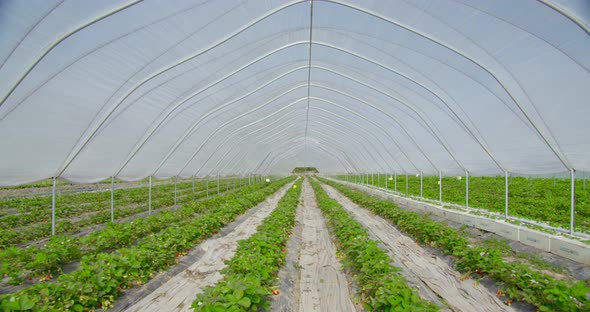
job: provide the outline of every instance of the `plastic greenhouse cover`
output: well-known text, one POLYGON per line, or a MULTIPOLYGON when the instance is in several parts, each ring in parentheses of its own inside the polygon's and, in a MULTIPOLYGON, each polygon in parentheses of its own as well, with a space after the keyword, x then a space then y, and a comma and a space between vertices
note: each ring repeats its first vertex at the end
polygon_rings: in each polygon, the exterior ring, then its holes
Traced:
POLYGON ((52 177, 78 182, 94 182, 113 176, 130 181, 149 176, 159 177, 288 172, 297 165, 313 165, 323 172, 371 172, 491 175, 509 173, 539 174, 590 170, 590 30, 590 1, 581 0, 504 0, 244 1, 89 1, 0 1, 0 185, 14 185, 52 177))

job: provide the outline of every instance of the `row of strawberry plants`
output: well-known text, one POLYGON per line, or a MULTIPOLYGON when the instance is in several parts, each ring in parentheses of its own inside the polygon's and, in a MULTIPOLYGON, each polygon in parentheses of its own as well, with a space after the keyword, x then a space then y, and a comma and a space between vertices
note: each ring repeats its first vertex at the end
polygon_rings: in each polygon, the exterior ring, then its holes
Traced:
POLYGON ((273 212, 267 217, 250 238, 240 241, 234 257, 226 262, 227 267, 221 271, 225 278, 214 286, 206 287, 203 293, 198 294, 191 307, 197 311, 258 311, 262 309, 268 310, 270 306, 270 297, 280 268, 286 262, 286 246, 291 230, 295 223, 296 212, 301 192, 301 180, 282 197, 273 212))
MULTIPOLYGON (((0 249, 19 244, 43 238, 49 237, 51 233, 51 226, 46 217, 41 223, 29 226, 25 229, 21 228, 13 229, 0 229, 0 249)), ((57 220, 56 225, 56 233, 67 235, 75 233, 85 227, 92 225, 105 223, 110 221, 110 210, 105 205, 99 213, 94 213, 85 218, 81 218, 75 221, 65 220, 57 220)), ((125 194, 125 196, 131 197, 131 200, 126 200, 116 201, 116 207, 114 211, 115 218, 117 219, 137 214, 148 210, 147 199, 146 195, 137 196, 137 194, 125 194)), ((171 192, 160 192, 153 195, 152 205, 154 209, 168 207, 174 204, 174 194, 171 192)), ((177 197, 177 203, 180 204, 204 197, 208 194, 204 191, 200 191, 193 194, 187 194, 186 189, 183 196, 182 191, 177 197)), ((211 191, 210 194, 217 194, 211 191)), ((92 206, 98 203, 91 203, 92 206)), ((87 211, 93 210, 87 208, 87 211)))
MULTIPOLYGON (((19 198, 4 200, 0 200, 0 207, 9 207, 17 209, 18 213, 8 213, 0 218, 0 226, 4 228, 10 228, 22 226, 43 220, 49 218, 51 214, 51 196, 43 196, 32 198, 19 198)), ((77 216, 83 213, 107 209, 110 205, 110 191, 101 191, 63 195, 59 195, 57 198, 56 214, 63 218, 77 216)), ((146 187, 134 187, 131 188, 115 190, 114 197, 117 206, 122 206, 145 203, 148 195, 148 191, 146 187)), ((173 184, 163 184, 154 186, 151 191, 154 198, 166 198, 166 202, 173 202, 173 184)), ((192 190, 192 182, 177 183, 177 194, 181 196, 192 190)), ((199 181, 195 186, 195 191, 203 191, 205 187, 205 182, 199 181)), ((211 188, 216 188, 217 181, 212 181, 211 188)))
POLYGON ((228 195, 224 201, 217 203, 216 207, 163 230, 156 234, 149 235, 134 246, 120 249, 112 253, 102 253, 82 258, 79 268, 72 273, 60 275, 56 281, 47 283, 37 284, 13 294, 0 296, 0 307, 5 311, 33 310, 38 311, 79 311, 109 308, 124 289, 144 284, 159 271, 164 271, 170 266, 178 262, 179 258, 204 239, 216 232, 249 209, 262 201, 292 179, 288 178, 269 184, 264 188, 242 193, 240 197, 228 195))
POLYGON ((34 246, 23 248, 12 247, 0 252, 0 276, 10 276, 9 283, 16 285, 21 283, 26 279, 30 280, 37 279, 43 280, 48 276, 62 273, 62 265, 79 259, 84 255, 90 255, 131 245, 136 240, 147 235, 158 232, 167 227, 175 224, 197 213, 205 211, 214 207, 225 200, 225 196, 239 196, 245 192, 249 192, 265 185, 258 184, 243 189, 232 195, 217 196, 205 201, 195 202, 175 211, 165 211, 143 218, 139 218, 133 221, 120 223, 109 223, 106 228, 93 232, 86 236, 75 238, 60 236, 52 237, 46 245, 41 248, 34 246))
POLYGON ((355 203, 393 222, 397 227, 420 243, 424 243, 436 248, 453 257, 456 268, 465 272, 469 275, 488 276, 503 284, 503 290, 497 293, 505 296, 507 304, 511 304, 514 300, 521 300, 538 307, 540 311, 586 311, 590 308, 589 289, 583 281, 574 284, 563 281, 559 281, 548 275, 532 269, 524 264, 516 262, 507 262, 503 260, 501 251, 489 246, 473 246, 454 228, 450 227, 444 223, 433 221, 427 216, 398 208, 393 202, 373 196, 327 180, 322 181, 336 188, 355 203))
POLYGON ((338 249, 345 255, 342 261, 345 268, 349 269, 353 272, 354 280, 358 285, 360 298, 365 308, 370 311, 436 311, 440 308, 429 301, 422 299, 416 290, 407 285, 406 281, 399 273, 400 269, 390 264, 391 260, 384 250, 378 247, 378 243, 370 238, 367 230, 360 223, 350 216, 342 206, 335 200, 330 198, 318 182, 313 181, 312 186, 315 192, 318 204, 326 218, 330 230, 336 237, 338 249))
MULTIPOLYGON (((513 216, 542 221, 557 227, 568 228, 570 220, 571 183, 569 179, 509 177, 509 214, 513 216)), ((505 209, 505 181, 503 176, 489 177, 474 176, 469 178, 469 206, 504 214, 505 209)), ((585 182, 579 178, 576 182, 575 197, 576 205, 575 218, 577 231, 590 233, 590 187, 584 187, 585 182)), ((442 193, 443 201, 454 204, 465 205, 466 199, 465 177, 442 177, 442 193)), ((398 193, 406 194, 406 175, 400 175, 395 176, 390 175, 377 174, 368 178, 364 175, 363 182, 383 188, 394 189, 396 184, 398 193)), ((423 196, 428 199, 439 200, 439 176, 423 176, 423 196)), ((408 184, 407 195, 420 196, 420 178, 413 175, 407 175, 408 184)), ((360 180, 360 175, 349 178, 356 182, 360 180)), ((338 176, 339 179, 346 180, 345 176, 338 176)))

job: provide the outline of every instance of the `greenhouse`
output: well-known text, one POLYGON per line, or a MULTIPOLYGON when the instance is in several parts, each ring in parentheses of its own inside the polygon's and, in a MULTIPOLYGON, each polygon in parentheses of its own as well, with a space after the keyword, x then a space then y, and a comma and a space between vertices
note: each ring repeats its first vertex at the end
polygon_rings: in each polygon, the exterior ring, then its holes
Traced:
POLYGON ((0 309, 8 311, 590 311, 590 108, 590 0, 168 0, 0 0, 0 309))

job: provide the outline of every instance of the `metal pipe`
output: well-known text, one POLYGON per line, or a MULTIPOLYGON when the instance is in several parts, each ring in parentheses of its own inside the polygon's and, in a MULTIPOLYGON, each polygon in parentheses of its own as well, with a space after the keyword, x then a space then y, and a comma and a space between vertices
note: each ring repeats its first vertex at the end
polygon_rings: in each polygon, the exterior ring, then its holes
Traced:
POLYGON ((395 187, 394 191, 397 192, 397 173, 394 173, 394 189, 395 187))
POLYGON ((380 175, 378 172, 377 177, 377 186, 380 187, 380 175))
POLYGON ((152 176, 149 176, 149 180, 148 197, 148 214, 151 215, 152 207, 152 176))
POLYGON ((439 200, 442 207, 442 201, 443 203, 442 198, 442 171, 439 171, 439 200))
POLYGON ((114 222, 114 176, 112 176, 111 179, 111 198, 111 222, 114 222))
POLYGON ((424 173, 420 172, 420 197, 423 198, 423 174, 424 173))
POLYGON ((217 178, 217 194, 221 193, 220 192, 220 176, 218 173, 217 178))
POLYGON ((386 174, 385 177, 385 188, 388 189, 388 184, 389 174, 386 174))
POLYGON ((55 227, 56 221, 55 213, 56 209, 56 177, 53 177, 52 199, 52 204, 51 219, 52 217, 51 224, 51 232, 52 236, 55 235, 56 229, 55 227))
POLYGON ((575 204, 575 171, 576 170, 572 169, 570 170, 571 176, 571 200, 570 221, 570 235, 574 235, 574 224, 575 204))
POLYGON ((406 174, 406 180, 405 178, 406 188, 406 194, 408 197, 409 193, 408 174, 406 174))
POLYGON ((469 175, 468 171, 464 171, 466 172, 466 207, 469 207, 469 175))
POLYGON ((177 176, 175 176, 174 179, 174 206, 178 205, 177 204, 177 176))
POLYGON ((509 184, 508 175, 508 171, 505 171, 505 217, 508 218, 509 214, 509 184))
POLYGON ((209 179, 206 178, 206 197, 209 198, 209 179))
POLYGON ((192 184, 192 191, 194 195, 195 192, 195 175, 193 175, 192 184))

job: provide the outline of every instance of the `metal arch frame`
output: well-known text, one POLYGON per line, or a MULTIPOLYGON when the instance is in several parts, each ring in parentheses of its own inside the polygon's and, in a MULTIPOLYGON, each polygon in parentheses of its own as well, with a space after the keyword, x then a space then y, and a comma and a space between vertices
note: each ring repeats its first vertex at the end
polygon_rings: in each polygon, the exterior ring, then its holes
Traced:
MULTIPOLYGON (((422 116, 420 112, 418 112, 419 108, 414 109, 411 105, 400 100, 393 96, 388 93, 355 80, 351 77, 345 77, 353 81, 376 91, 390 98, 406 107, 416 114, 422 121, 427 128, 427 132, 429 131, 433 136, 449 154, 457 164, 460 168, 466 171, 466 169, 461 162, 460 163, 446 142, 441 134, 437 134, 438 130, 435 131, 436 126, 435 123, 427 121, 428 117, 424 112, 421 113, 426 116, 422 116)), ((411 115, 398 108, 398 110, 406 114, 413 119, 419 124, 421 123, 411 115)), ((340 73, 335 72, 329 69, 321 67, 321 69, 335 74, 340 75, 340 73)), ((464 129, 452 116, 449 116, 451 120, 455 122, 460 127, 458 128, 464 129)), ((441 110, 445 115, 448 112, 441 110)), ((467 133, 469 138, 474 138, 467 133)), ((416 95, 421 96, 417 92, 416 95)), ((438 108, 435 104, 434 106, 438 108)))
MULTIPOLYGON (((343 166, 346 170, 347 166, 344 164, 346 163, 352 168, 357 168, 354 164, 351 159, 349 159, 348 155, 338 148, 327 144, 327 146, 342 154, 344 161, 335 155, 334 154, 334 158, 337 158, 338 160, 343 166)), ((295 143, 296 144, 305 144, 303 141, 303 137, 299 136, 297 137, 292 139, 291 141, 300 141, 295 143)), ((256 169, 260 167, 265 160, 273 153, 271 152, 270 151, 267 155, 257 167, 252 171, 256 171, 256 169)), ((318 145, 318 148, 324 148, 322 147, 318 145)), ((244 170, 253 170, 247 168, 244 170)), ((282 150, 283 152, 286 150, 282 150)), ((276 151, 276 148, 275 150, 272 151, 276 151)))
MULTIPOLYGON (((342 154, 349 164, 354 170, 357 170, 353 160, 346 154, 342 151, 341 152, 342 154)), ((239 159, 243 159, 249 152, 249 151, 245 153, 242 153, 242 157, 239 159)), ((270 152, 269 152, 266 157, 263 158, 263 161, 270 156, 270 152)), ((234 166, 232 170, 236 170, 236 166, 234 166)), ((280 138, 276 138, 274 141, 278 140, 280 138)), ((243 169, 246 170, 248 170, 248 168, 243 169)), ((236 155, 239 154, 241 153, 236 153, 236 155)), ((282 139, 281 137, 280 139, 282 139)))
MULTIPOLYGON (((317 84, 311 85, 314 87, 325 89, 355 100, 364 104, 374 109, 390 118, 393 122, 397 124, 403 132, 407 135, 417 148, 420 152, 427 160, 432 166, 435 170, 439 170, 434 164, 433 162, 426 154, 410 133, 407 131, 405 126, 395 117, 391 115, 387 112, 377 107, 369 102, 363 100, 357 97, 336 89, 317 84)), ((451 154, 450 156, 457 162, 454 156, 451 154)), ((426 133, 431 134, 430 132, 426 131, 426 133)), ((435 135, 434 137, 435 141, 436 139, 435 135)))
MULTIPOLYGON (((350 124, 354 125, 364 132, 365 132, 370 136, 375 138, 382 146, 387 146, 381 140, 380 138, 373 133, 365 129, 361 125, 354 121, 333 112, 327 111, 326 112, 335 117, 341 119, 346 120, 350 124)), ((288 126, 279 132, 274 134, 269 137, 262 140, 258 143, 264 144, 268 144, 267 140, 268 141, 273 139, 273 136, 277 136, 288 129, 288 126)), ((369 139, 368 143, 372 146, 372 150, 376 151, 381 159, 382 159, 384 163, 389 163, 385 159, 381 154, 379 149, 374 146, 369 139)), ((384 149, 392 160, 399 166, 402 171, 405 171, 401 165, 397 162, 395 157, 386 149, 384 149)), ((318 115, 314 117, 320 117, 321 119, 328 120, 328 119, 322 116, 318 115)), ((365 148, 365 150, 369 150, 363 144, 359 144, 365 148)), ((318 122, 318 124, 329 125, 325 123, 318 122)), ((337 127, 331 127, 335 129, 337 127)), ((345 132, 341 130, 337 131, 345 132)), ((373 159, 376 163, 376 159, 373 159)), ((369 153, 372 156, 373 155, 369 153)))
MULTIPOLYGON (((196 153, 198 153, 203 146, 206 142, 205 142, 201 144, 201 145, 194 155, 193 154, 193 158, 195 157, 196 153)), ((330 113, 343 119, 347 119, 335 113, 329 112, 330 113)), ((221 128, 223 128, 223 126, 221 126, 215 131, 221 131, 221 128)), ((210 139, 215 133, 213 133, 206 139, 210 139)), ((304 98, 300 99, 296 101, 302 101, 306 99, 304 98)), ((186 166, 178 173, 180 175, 186 166)), ((349 122, 355 123, 355 124, 357 123, 349 119, 349 122)), ((242 116, 239 116, 235 118, 233 119, 235 120, 241 117, 242 116)), ((390 157, 392 157, 392 159, 396 159, 393 157, 394 156, 390 154, 390 157)), ((379 154, 381 158, 385 159, 380 154, 379 154)), ((198 171, 199 171, 203 168, 201 166, 198 171)), ((358 127, 362 129, 362 128, 359 124, 358 127)), ((257 122, 254 122, 250 124, 254 124, 257 122)), ((380 140, 377 136, 376 138, 380 141, 380 140)), ((380 152, 378 151, 380 150, 376 149, 377 152, 380 152)), ((266 117, 262 119, 265 119, 269 117, 266 117)), ((259 143, 264 143, 264 141, 263 141, 259 143)), ((190 159, 189 162, 193 160, 191 159, 190 159)), ((383 142, 382 145, 384 145, 383 142)), ((286 127, 285 129, 287 129, 286 127)), ((267 140, 266 138, 265 140, 267 140)), ((224 144, 223 142, 222 144, 224 144)), ((385 163, 387 163, 386 161, 385 163)), ((234 132, 235 134, 235 131, 234 132)), ((211 158, 211 155, 210 156, 211 158)), ((188 165, 188 162, 187 163, 188 165)))
MULTIPOLYGON (((457 117, 457 121, 461 123, 472 137, 496 164, 501 170, 503 168, 487 148, 473 133, 468 126, 464 124, 463 119, 456 115, 455 111, 439 96, 434 92, 424 85, 403 74, 388 66, 367 58, 356 53, 326 43, 314 42, 314 44, 334 49, 374 64, 398 75, 401 77, 406 79, 419 86, 436 97, 457 117)), ((296 45, 307 44, 307 41, 303 41, 299 42, 295 42, 287 44, 266 54, 262 57, 257 58, 255 61, 247 64, 240 69, 224 77, 213 84, 213 85, 224 80, 264 58, 282 50, 296 45)), ((164 121, 166 117, 161 120, 158 126, 155 127, 149 135, 144 134, 143 142, 138 142, 134 150, 125 163, 117 173, 118 174, 122 169, 147 141, 164 121)), ((180 105, 179 103, 169 114, 180 105)), ((203 88, 210 88, 212 85, 203 88)), ((442 87, 438 89, 442 91, 442 87)), ((477 129, 477 127, 473 126, 472 127, 477 129)), ((417 167, 416 170, 420 171, 417 167)))
MULTIPOLYGON (((239 128, 233 131, 232 133, 225 137, 224 141, 219 144, 215 150, 210 154, 208 158, 201 166, 198 170, 197 173, 202 169, 211 158, 221 147, 225 145, 225 143, 236 136, 240 134, 240 130, 247 127, 253 126, 265 119, 270 117, 265 117, 254 122, 239 128)), ((260 131, 264 128, 272 125, 287 115, 281 117, 277 120, 268 125, 241 136, 240 140, 243 141, 243 140, 252 139, 251 135, 256 132, 260 131)), ((284 128, 278 132, 275 132, 270 138, 266 138, 263 140, 268 140, 275 136, 276 136, 290 129, 292 125, 284 126, 288 123, 284 123, 280 125, 284 128)), ((334 138, 330 137, 330 138, 341 144, 343 143, 334 138)), ((380 155, 379 149, 375 151, 380 155)), ((217 162, 219 163, 223 160, 221 159, 217 162)), ((261 141, 260 144, 266 144, 261 141)), ((273 131, 274 130, 270 130, 266 133, 273 131)))
MULTIPOLYGON (((129 153, 119 170, 114 175, 118 175, 122 170, 136 154, 162 125, 167 118, 180 106, 193 97, 205 91, 214 86, 218 83, 225 80, 244 69, 274 54, 284 50, 290 47, 304 43, 297 41, 266 53, 236 70, 232 71, 231 73, 200 89, 184 100, 177 102, 171 110, 169 104, 163 113, 162 111, 156 118, 156 126, 152 126, 145 132, 140 140, 134 146, 131 153, 129 153)), ((75 152, 73 157, 72 157, 63 164, 60 170, 60 175, 66 170, 73 161, 91 140, 98 129, 98 127, 84 144, 75 152)), ((106 118, 109 118, 117 107, 123 102, 121 100, 111 111, 106 118)), ((103 121, 101 125, 105 122, 103 121)))
MULTIPOLYGON (((345 159, 351 164, 353 168, 356 168, 355 163, 350 157, 353 156, 357 156, 354 153, 349 156, 348 154, 336 147, 332 146, 331 147, 341 152, 345 159)), ((258 170, 258 169, 262 164, 265 161, 270 157, 276 149, 275 147, 275 149, 268 153, 258 165, 252 166, 249 170, 252 172, 258 170)), ((279 144, 287 144, 284 142, 292 142, 297 140, 301 140, 301 137, 299 137, 295 136, 295 137, 290 138, 279 144)), ((268 144, 272 145, 279 140, 285 139, 283 137, 279 137, 272 140, 268 144)), ((367 163, 367 161, 363 156, 362 158, 362 154, 359 154, 359 158, 363 161, 360 162, 356 161, 359 163, 367 163)))
MULTIPOLYGON (((307 143, 299 137, 300 142, 292 143, 288 141, 282 144, 288 143, 293 144, 285 149, 275 149, 268 154, 273 154, 281 150, 284 153, 271 157, 271 161, 267 162, 266 167, 268 167, 282 157, 288 156, 291 157, 294 155, 290 155, 288 153, 297 148, 300 148, 307 143)), ((324 148, 319 145, 315 144, 311 144, 311 146, 319 149, 330 155, 334 158, 340 161, 338 157, 329 152, 324 148)), ((252 170, 254 172, 258 172, 260 173, 265 171, 261 169, 265 167, 265 160, 258 165, 256 169, 252 170)), ((347 167, 343 165, 343 167, 346 171, 347 167)), ((266 158, 267 161, 270 158, 266 158)))
MULTIPOLYGON (((334 102, 317 97, 312 97, 313 99, 327 103, 333 106, 338 107, 349 112, 366 121, 374 126, 382 132, 397 146, 400 151, 406 158, 413 167, 419 172, 420 170, 396 141, 391 136, 389 132, 378 124, 360 114, 346 108, 334 102)), ((324 110, 317 107, 314 109, 324 110)))
POLYGON ((216 112, 233 104, 261 90, 267 86, 294 72, 308 68, 305 66, 299 66, 288 71, 264 83, 255 89, 237 97, 237 98, 231 100, 224 104, 218 106, 202 115, 195 123, 184 132, 182 136, 178 138, 173 147, 168 151, 167 155, 163 158, 158 166, 154 171, 154 172, 158 171, 169 158, 173 154, 189 135, 193 133, 194 129, 198 127, 204 119, 216 112))
POLYGON ((566 10, 562 8, 555 4, 545 0, 536 0, 539 2, 544 5, 545 5, 550 8, 562 15, 571 21, 579 27, 589 35, 590 35, 590 30, 585 24, 585 23, 578 21, 578 19, 573 16, 566 10))
MULTIPOLYGON (((350 5, 343 4, 333 1, 328 1, 334 3, 335 3, 346 6, 350 8, 358 10, 366 13, 381 19, 386 20, 397 25, 415 33, 427 39, 437 43, 446 47, 460 54, 460 52, 456 51, 451 48, 444 45, 427 36, 409 28, 409 27, 402 25, 399 24, 389 20, 373 12, 369 12, 368 10, 364 10, 350 5)), ((531 123, 531 125, 532 123, 539 134, 544 140, 546 144, 556 155, 566 168, 569 168, 565 161, 562 158, 559 152, 549 143, 545 137, 530 119, 527 114, 527 117, 531 123)), ((571 16, 567 16, 569 19, 575 22, 577 22, 570 17, 571 16)), ((40 63, 40 61, 44 56, 43 54, 38 60, 40 63)), ((526 115, 526 114, 523 109, 519 106, 522 112, 526 115)), ((56 42, 52 48, 56 46, 60 42, 56 42)), ((83 25, 84 28, 92 24, 88 24, 84 26, 83 25)), ((461 55, 467 58, 468 57, 462 54, 461 55)), ((297 3, 293 3, 289 5, 293 5, 297 3)), ((67 37, 62 39, 62 41, 66 39, 67 37)), ((80 30, 82 29, 77 29, 76 32, 80 30)), ((548 4, 545 2, 540 2, 546 4, 548 4)), ((501 82, 497 81, 502 85, 501 82)), ((71 32, 68 36, 72 34, 71 32)), ((580 26, 583 26, 581 25, 577 24, 580 26)), ((559 12, 562 13, 563 15, 563 12, 559 12)), ((16 88, 16 85, 15 87, 12 88, 16 88)), ((24 79, 24 77, 21 78, 24 79)), ((549 130, 548 127, 547 130, 549 130)), ((129 4, 132 5, 134 4, 129 4)), ((90 22, 93 23, 95 22, 90 22)), ((48 53, 50 52, 45 52, 48 53)))
MULTIPOLYGON (((553 145, 549 143, 546 137, 541 133, 539 129, 512 94, 497 76, 492 73, 492 71, 482 64, 478 62, 461 51, 431 37, 426 34, 388 18, 378 13, 349 4, 338 2, 334 0, 324 0, 324 1, 350 8, 369 15, 402 28, 415 34, 440 46, 447 49, 468 60, 490 74, 511 98, 539 135, 567 170, 573 170, 572 166, 569 166, 566 160, 562 155, 561 151, 558 151, 553 145)), ((511 72, 500 65, 500 67, 505 70, 510 78, 513 79, 525 96, 528 102, 531 103, 531 100, 526 92, 515 78, 511 72)), ((482 48, 475 42, 466 36, 463 37, 486 53, 491 59, 496 60, 493 56, 489 55, 486 50, 482 48)), ((498 167, 504 171, 508 171, 504 169, 498 163, 498 167)), ((450 28, 462 34, 462 33, 451 27, 450 28)))
POLYGON ((93 19, 81 25, 76 27, 72 30, 61 36, 45 49, 25 71, 21 76, 8 91, 0 100, 0 107, 2 107, 6 101, 14 91, 30 73, 52 50, 64 41, 82 30, 109 17, 118 13, 143 1, 144 0, 136 0, 128 3, 122 6, 116 7, 108 11, 104 14, 93 19))
MULTIPOLYGON (((272 155, 279 151, 282 151, 284 155, 285 154, 286 154, 291 150, 299 145, 301 145, 305 144, 305 142, 302 136, 299 137, 288 141, 286 141, 281 144, 285 144, 287 143, 291 144, 290 146, 285 149, 274 149, 268 153, 268 154, 259 164, 248 169, 246 169, 250 172, 259 172, 261 167, 269 158, 272 155)), ((333 154, 331 154, 331 156, 336 159, 340 159, 338 157, 333 154)), ((339 150, 333 147, 330 147, 338 151, 340 151, 339 150)), ((273 159, 277 156, 272 156, 273 159)), ((354 167, 351 163, 350 165, 354 167)), ((347 167, 343 165, 345 168, 347 167)), ((325 149, 322 150, 326 151, 325 149)), ((316 146, 315 143, 314 146, 316 146)), ((343 155, 345 155, 344 152, 343 155)), ((345 162, 340 162, 343 163, 345 162)))
MULTIPOLYGON (((273 157, 273 159, 264 166, 267 167, 263 170, 262 168, 257 171, 260 173, 266 173, 270 172, 270 168, 279 161, 288 157, 296 157, 297 153, 295 153, 295 149, 297 148, 301 149, 301 146, 295 146, 289 150, 291 151, 287 151, 293 154, 290 155, 286 153, 273 157)), ((311 145, 312 148, 316 148, 328 154, 332 154, 330 152, 321 146, 314 144, 311 145)), ((347 170, 347 169, 344 165, 342 169, 347 170)), ((309 149, 309 144, 308 147, 309 149)))
MULTIPOLYGON (((85 53, 80 55, 52 75, 34 88, 25 96, 21 100, 16 103, 14 107, 4 114, 0 119, 1 120, 11 113, 16 108, 49 82, 69 68, 88 56, 92 55, 103 48, 123 38, 168 19, 173 16, 192 10, 199 6, 203 5, 206 2, 202 2, 175 12, 166 16, 153 21, 140 27, 138 27, 130 31, 115 38, 113 38, 106 42, 85 53)), ((199 29, 193 32, 192 32, 179 42, 183 42, 188 38, 192 37, 196 33, 203 29, 199 29)), ((167 49, 154 58, 154 60, 160 57, 171 49, 172 47, 167 49)), ((107 102, 120 90, 121 85, 109 98, 107 102)), ((145 68, 144 66, 133 74, 133 76, 145 68)), ((126 83, 130 80, 128 79, 125 83, 126 83)), ((177 43, 174 47, 178 45, 177 43)))
MULTIPOLYGON (((518 118, 527 127, 534 132, 534 130, 530 124, 514 111, 512 107, 501 98, 485 84, 474 78, 469 74, 465 72, 459 67, 455 67, 448 63, 426 54, 409 46, 398 43, 390 42, 383 40, 380 38, 357 32, 347 31, 358 36, 368 38, 401 48, 414 54, 425 58, 445 67, 445 69, 449 69, 473 82, 475 84, 480 86, 489 92, 489 94, 495 98, 500 102, 518 118)), ((367 46, 401 63, 425 78, 426 75, 409 63, 400 58, 399 58, 376 46, 367 42, 362 42, 367 46)), ((346 37, 346 33, 335 28, 330 28, 330 31, 346 37)), ((433 82, 438 88, 438 84, 433 82)), ((439 89, 444 90, 444 89, 439 87, 439 89)), ((326 29, 325 27, 320 29, 326 29)))
MULTIPOLYGON (((217 133, 225 128, 225 126, 241 118, 246 115, 251 113, 263 107, 272 103, 279 98, 291 92, 292 90, 299 89, 307 85, 302 85, 293 88, 270 100, 261 105, 258 106, 244 113, 242 113, 232 118, 216 128, 212 133, 208 135, 191 156, 186 162, 184 166, 180 169, 179 173, 181 173, 201 150, 208 141, 217 133)), ((304 99, 299 99, 290 103, 278 110, 274 111, 271 115, 274 115, 291 106, 294 105, 303 100, 304 99)))
MULTIPOLYGON (((213 83, 195 92, 188 98, 177 104, 172 110, 168 109, 169 111, 164 118, 158 118, 161 120, 156 127, 152 127, 151 133, 144 133, 143 137, 136 145, 131 153, 129 154, 124 163, 120 168, 115 175, 118 175, 126 165, 151 137, 155 133, 170 114, 187 100, 203 91, 228 78, 248 67, 265 58, 290 47, 308 43, 307 41, 296 41, 282 46, 282 47, 275 49, 241 67, 240 69, 236 70, 213 83)), ((412 79, 385 65, 362 56, 354 52, 331 45, 326 43, 314 42, 314 44, 335 49, 377 65, 402 77, 418 85, 430 93, 434 95, 440 100, 454 113, 454 111, 437 95, 425 86, 412 79)), ((59 175, 63 173, 76 157, 92 139, 98 128, 93 133, 78 150, 73 157, 62 166, 59 175)), ((497 163, 495 159, 479 140, 473 134, 468 127, 465 126, 468 131, 493 160, 497 163)), ((115 106, 101 124, 101 125, 111 116, 113 112, 122 102, 122 101, 115 106)), ((457 116, 458 120, 463 123, 461 119, 457 116)), ((160 112, 160 117, 163 115, 160 112)))

